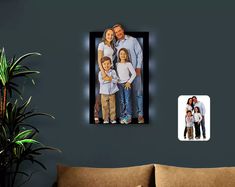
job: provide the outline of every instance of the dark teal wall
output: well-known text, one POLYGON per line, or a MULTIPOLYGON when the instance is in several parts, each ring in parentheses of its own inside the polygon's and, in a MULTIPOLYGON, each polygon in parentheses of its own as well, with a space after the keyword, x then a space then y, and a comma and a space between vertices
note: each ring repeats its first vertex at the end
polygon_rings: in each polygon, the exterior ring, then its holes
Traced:
POLYGON ((32 51, 42 52, 43 56, 32 59, 32 67, 42 72, 36 79, 36 88, 28 83, 25 88, 25 96, 33 96, 32 106, 36 106, 38 110, 51 113, 55 116, 57 120, 51 120, 44 118, 36 119, 32 122, 40 129, 40 140, 45 144, 52 145, 62 150, 63 154, 49 153, 40 159, 48 166, 47 172, 41 172, 40 168, 30 165, 30 171, 36 171, 31 180, 26 186, 49 186, 56 178, 56 162, 76 166, 115 167, 126 166, 157 162, 160 163, 180 166, 201 167, 228 166, 235 165, 235 151, 233 147, 235 126, 233 117, 235 102, 233 98, 235 94, 234 83, 235 20, 234 4, 228 3, 206 3, 194 4, 187 1, 181 3, 177 1, 161 3, 153 1, 130 2, 120 1, 75 1, 0 0, 0 46, 5 46, 8 56, 18 55, 32 51), (150 124, 142 127, 104 126, 97 127, 89 125, 84 115, 88 113, 89 102, 85 95, 89 81, 84 64, 88 63, 89 53, 85 47, 89 31, 101 31, 117 22, 121 23, 130 31, 148 31, 154 40, 150 48, 151 63, 155 63, 150 78, 154 88, 150 103, 153 110, 150 124), (177 96, 185 94, 208 94, 211 99, 211 140, 207 142, 180 142, 177 138, 177 96))

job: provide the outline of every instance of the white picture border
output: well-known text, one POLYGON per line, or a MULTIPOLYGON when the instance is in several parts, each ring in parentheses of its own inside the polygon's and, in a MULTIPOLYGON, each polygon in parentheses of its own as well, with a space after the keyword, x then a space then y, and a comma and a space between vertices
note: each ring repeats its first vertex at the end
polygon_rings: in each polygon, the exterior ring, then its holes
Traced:
MULTIPOLYGON (((178 139, 181 141, 206 141, 210 140, 211 134, 210 115, 210 97, 207 95, 180 95, 178 98, 178 139), (201 137, 200 139, 195 139, 195 128, 194 131, 194 138, 190 140, 189 140, 186 135, 186 140, 184 137, 185 122, 186 106, 188 99, 194 96, 196 96, 198 101, 202 102, 205 106, 206 111, 205 116, 205 121, 206 137, 204 140, 202 136, 201 137)), ((200 127, 201 133, 202 135, 202 130, 200 127)))

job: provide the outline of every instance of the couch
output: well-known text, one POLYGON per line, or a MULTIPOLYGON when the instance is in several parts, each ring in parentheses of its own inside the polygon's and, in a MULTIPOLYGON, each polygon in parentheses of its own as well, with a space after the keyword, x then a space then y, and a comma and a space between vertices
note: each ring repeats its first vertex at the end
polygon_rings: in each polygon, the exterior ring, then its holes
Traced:
POLYGON ((57 187, 235 187, 235 167, 206 168, 187 168, 171 166, 156 164, 150 164, 146 165, 136 166, 131 167, 115 168, 101 168, 79 167, 72 167, 61 165, 57 165, 57 180, 54 186, 57 187))

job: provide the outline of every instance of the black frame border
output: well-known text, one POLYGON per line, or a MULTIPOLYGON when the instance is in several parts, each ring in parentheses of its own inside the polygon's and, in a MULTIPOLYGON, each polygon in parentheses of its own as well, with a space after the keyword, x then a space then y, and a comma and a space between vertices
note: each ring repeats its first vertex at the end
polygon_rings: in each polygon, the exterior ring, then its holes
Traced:
MULTIPOLYGON (((129 35, 136 38, 143 38, 143 67, 143 78, 142 76, 143 82, 143 109, 145 121, 145 124, 149 124, 149 32, 125 32, 125 34, 129 35)), ((90 114, 89 115, 89 120, 90 124, 95 124, 94 119, 94 114, 95 94, 96 74, 95 68, 96 66, 96 38, 102 38, 103 32, 90 32, 89 39, 89 50, 90 54, 89 65, 89 84, 90 82, 89 91, 89 103, 90 107, 89 110, 90 114)), ((134 119, 132 123, 137 125, 137 119, 134 119)))

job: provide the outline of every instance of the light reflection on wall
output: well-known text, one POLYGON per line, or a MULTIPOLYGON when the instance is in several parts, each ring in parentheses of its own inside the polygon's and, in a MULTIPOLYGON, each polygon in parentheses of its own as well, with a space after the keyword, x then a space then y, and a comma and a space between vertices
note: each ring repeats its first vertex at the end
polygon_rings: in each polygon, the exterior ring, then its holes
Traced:
POLYGON ((88 84, 84 86, 83 95, 84 95, 84 99, 86 99, 89 103, 89 84, 88 84))
MULTIPOLYGON (((83 114, 84 118, 84 121, 88 123, 89 125, 89 107, 86 107, 83 114)), ((88 106, 89 106, 89 105, 88 104, 88 106)))
MULTIPOLYGON (((150 31, 149 36, 149 83, 149 115, 150 123, 153 118, 157 119, 156 118, 157 113, 156 104, 155 106, 153 100, 158 100, 157 95, 157 86, 156 81, 153 81, 153 77, 156 75, 157 71, 157 59, 155 58, 154 57, 152 53, 153 49, 155 52, 157 49, 157 38, 156 33, 153 32, 152 34, 150 31)), ((87 55, 87 59, 84 59, 85 63, 83 68, 84 76, 88 78, 89 80, 89 35, 85 35, 83 41, 83 47, 84 51, 87 55)), ((83 92, 84 98, 87 102, 86 108, 85 106, 84 108, 84 121, 86 121, 89 125, 89 112, 90 108, 89 101, 89 85, 87 84, 84 85, 84 90, 83 92)), ((141 43, 142 43, 141 39, 140 42, 141 43)))
POLYGON ((89 34, 85 34, 87 35, 84 35, 83 40, 83 46, 84 50, 88 52, 88 62, 89 60, 89 34))
POLYGON ((157 72, 157 59, 153 57, 152 51, 155 50, 156 52, 157 48, 157 44, 156 40, 157 40, 155 32, 150 32, 149 35, 149 120, 151 124, 152 119, 156 119, 157 113, 156 105, 153 104, 155 104, 154 100, 158 100, 157 93, 157 85, 156 81, 152 81, 157 79, 153 79, 157 72))
POLYGON ((83 41, 83 45, 84 53, 86 54, 87 58, 87 59, 82 60, 84 61, 83 70, 84 77, 86 78, 88 84, 84 84, 83 93, 84 100, 85 100, 87 104, 84 108, 84 114, 83 112, 84 121, 87 123, 89 123, 89 105, 90 107, 89 102, 89 35, 87 35, 89 34, 85 35, 83 41))

